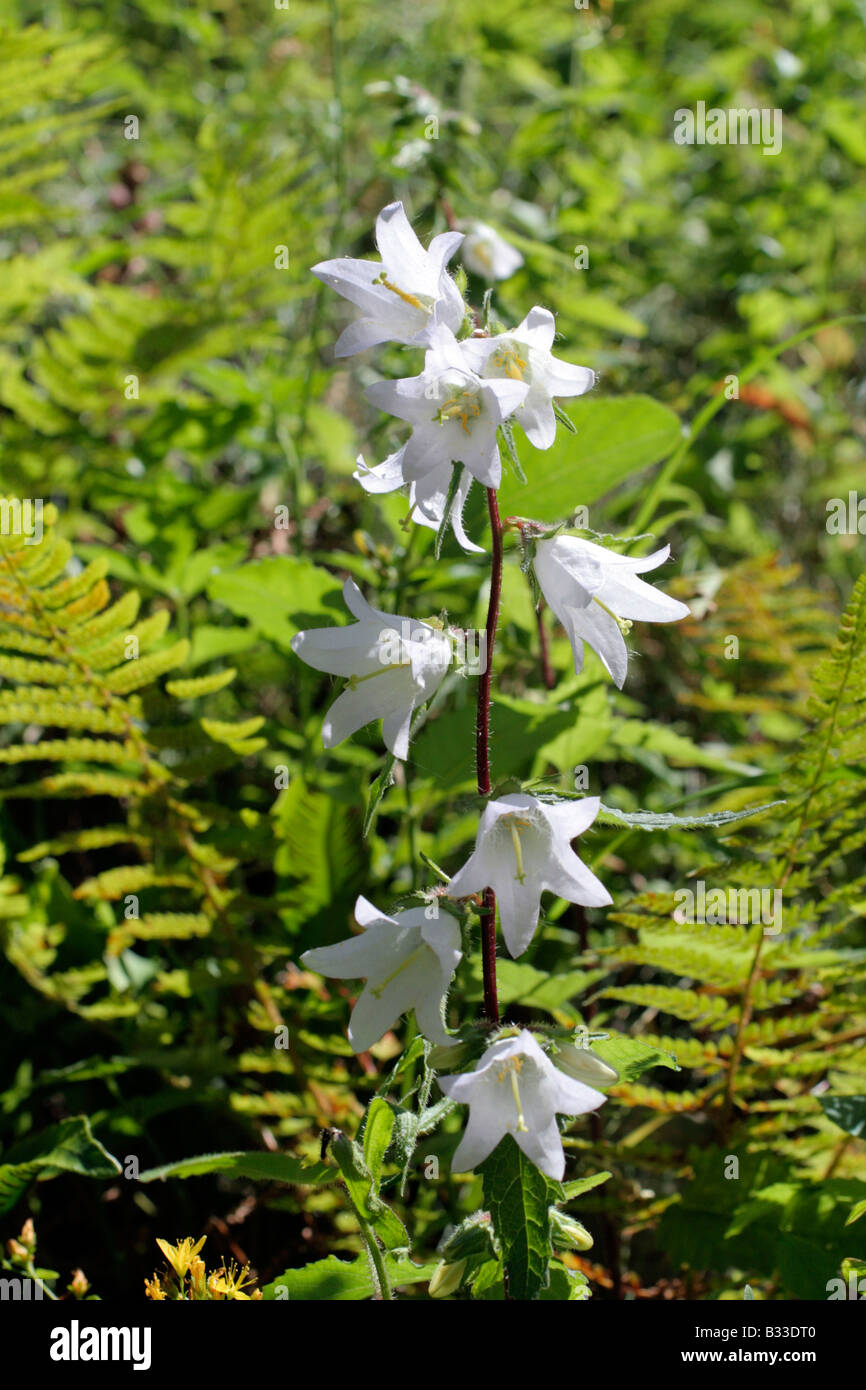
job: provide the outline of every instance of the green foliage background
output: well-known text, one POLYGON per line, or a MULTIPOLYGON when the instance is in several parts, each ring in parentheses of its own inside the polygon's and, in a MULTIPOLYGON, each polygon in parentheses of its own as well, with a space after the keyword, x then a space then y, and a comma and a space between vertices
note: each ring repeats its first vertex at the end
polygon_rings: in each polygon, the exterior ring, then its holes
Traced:
MULTIPOLYGON (((588 1274, 597 1296, 739 1297, 820 1298, 844 1258, 863 1255, 861 1228, 843 1223, 862 1197, 863 1017, 863 649, 862 535, 828 533, 826 503, 864 485, 862 284, 864 7, 844 0, 696 7, 679 0, 529 5, 517 0, 190 6, 173 0, 35 5, 9 0, 0 33, 0 495, 46 498, 57 511, 43 546, 0 553, 0 919, 3 940, 0 1129, 4 1239, 33 1212, 45 1257, 60 1270, 83 1264, 98 1293, 139 1295, 158 1236, 209 1233, 209 1250, 250 1259, 264 1284, 315 1259, 359 1251, 355 1217, 336 1186, 286 1186, 275 1167, 133 1182, 105 1156, 147 1172, 210 1149, 316 1160, 320 1125, 353 1131, 411 1035, 354 1060, 344 1034, 349 994, 299 970, 301 951, 345 936, 358 891, 387 907, 425 885, 420 852, 454 871, 475 834, 472 681, 451 680, 364 838, 365 793, 383 764, 375 729, 326 754, 319 735, 330 683, 293 659, 288 643, 300 627, 344 621, 339 585, 349 573, 386 609, 483 623, 483 562, 402 527, 405 498, 365 498, 351 476, 357 452, 380 460, 400 434, 362 401, 361 386, 406 366, 398 349, 334 366, 330 349, 346 314, 308 273, 325 256, 370 253, 375 212, 401 197, 424 238, 445 226, 445 210, 492 223, 525 254, 525 266, 496 291, 497 313, 513 324, 536 302, 556 311, 561 356, 595 367, 602 379, 550 452, 522 458, 529 485, 506 479, 504 511, 555 520, 586 504, 596 531, 655 531, 672 541, 676 577, 665 585, 693 606, 688 623, 639 630, 627 693, 616 692, 593 657, 577 679, 563 633, 552 636, 556 690, 542 692, 532 600, 514 555, 506 568, 492 746, 493 773, 569 792, 583 763, 607 806, 685 816, 786 802, 727 831, 599 821, 582 846, 618 904, 608 915, 553 902, 532 960, 501 961, 500 994, 516 1021, 580 1022, 611 1033, 622 1080, 601 1112, 566 1141, 576 1175, 609 1169, 612 1179, 576 1202, 596 1247, 569 1268, 588 1274), (760 948, 754 927, 676 928, 672 894, 691 877, 726 886, 783 886, 786 934, 760 948), (674 111, 697 104, 783 109, 784 150, 674 144, 674 111), (624 1035, 681 1069, 625 1067, 624 1035), (122 658, 128 631, 142 640, 132 677, 122 658), (141 919, 123 917, 127 894, 141 895, 141 919), (730 374, 742 382, 738 401, 720 392, 730 374)), ((458 1116, 420 1142, 403 1199, 392 1153, 382 1179, 427 1262, 446 1226, 481 1202, 481 1177, 460 1187, 422 1177, 421 1156, 449 1162, 458 1116)), ((454 1020, 471 1018, 482 993, 477 965, 465 963, 453 996, 454 1020)), ((412 1114, 422 1070, 411 1050, 389 1093, 412 1114)), ((293 1296, 369 1296, 364 1268, 351 1294, 293 1273, 293 1296)), ((470 498, 470 535, 483 532, 481 495, 470 498)))

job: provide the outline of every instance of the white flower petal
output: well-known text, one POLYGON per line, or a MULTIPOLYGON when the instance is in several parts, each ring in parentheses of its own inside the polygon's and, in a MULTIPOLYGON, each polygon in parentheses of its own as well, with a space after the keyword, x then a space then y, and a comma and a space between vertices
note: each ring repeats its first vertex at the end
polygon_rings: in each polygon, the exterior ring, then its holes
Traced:
POLYGON ((666 623, 680 620, 691 613, 686 605, 639 579, 636 575, 622 572, 607 575, 598 596, 612 612, 625 619, 666 623))
POLYGON ((556 435, 556 416, 550 401, 543 393, 539 393, 532 388, 526 402, 517 415, 517 421, 534 447, 544 450, 552 446, 556 435))
POLYGON ((593 822, 598 814, 601 802, 599 797, 585 797, 578 800, 544 804, 544 811, 552 825, 556 834, 564 836, 569 842, 584 832, 593 822))
POLYGON ((575 397, 583 394, 594 386, 597 377, 593 370, 583 366, 571 364, 551 356, 544 368, 544 384, 551 397, 575 397))
POLYGON ((406 215, 402 202, 397 201, 384 207, 377 217, 375 237, 376 243, 384 264, 401 288, 412 286, 421 292, 434 293, 439 267, 433 267, 406 215))
MULTIPOLYGON (((493 886, 496 894, 503 937, 512 958, 517 958, 527 949, 537 929, 540 910, 542 883, 527 874, 524 884, 517 881, 512 872, 506 872, 498 876, 497 881, 493 886)), ((507 868, 514 870, 513 862, 507 868)))
POLYGON ((403 450, 401 449, 387 457, 381 464, 368 466, 361 454, 356 461, 356 469, 353 474, 354 479, 360 483, 364 490, 372 494, 386 494, 394 491, 405 484, 402 469, 403 450))
MULTIPOLYGON (((578 654, 579 643, 584 640, 594 649, 617 686, 622 689, 627 674, 628 652, 621 630, 613 617, 595 604, 589 604, 586 608, 566 610, 564 623, 572 644, 575 657, 575 670, 579 673, 578 654)), ((582 650, 579 657, 582 663, 582 650)))
POLYGON ((564 1174, 564 1156, 556 1114, 576 1115, 595 1109, 606 1097, 558 1071, 528 1031, 523 1029, 518 1036, 499 1040, 487 1049, 473 1072, 439 1079, 441 1090, 455 1102, 469 1105, 468 1123, 451 1165, 454 1171, 468 1171, 478 1166, 496 1147, 505 1134, 510 1133, 527 1156, 550 1177, 559 1180, 564 1174))
POLYGON ((613 899, 604 885, 576 854, 570 852, 551 871, 547 884, 549 890, 567 901, 587 907, 611 906, 613 899))
POLYGON ((357 923, 365 929, 376 922, 385 922, 394 923, 394 919, 381 911, 361 894, 356 900, 354 911, 354 916, 357 923))
POLYGON ((380 318, 364 317, 347 326, 338 337, 334 349, 335 358, 346 357, 392 340, 393 334, 393 325, 380 318))
POLYGON ((410 732, 414 706, 409 706, 407 710, 399 710, 383 719, 382 724, 382 735, 386 748, 397 758, 404 762, 408 757, 410 732))

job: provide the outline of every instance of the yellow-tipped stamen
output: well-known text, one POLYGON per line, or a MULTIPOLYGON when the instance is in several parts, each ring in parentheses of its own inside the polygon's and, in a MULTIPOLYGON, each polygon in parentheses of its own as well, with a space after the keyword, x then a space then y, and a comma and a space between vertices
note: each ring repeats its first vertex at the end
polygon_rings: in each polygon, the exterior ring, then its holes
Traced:
POLYGON ((503 1068, 498 1074, 498 1080, 503 1083, 507 1075, 510 1081, 517 1114, 517 1131, 525 1133, 529 1131, 525 1121, 519 1092, 518 1077, 523 1065, 523 1057, 509 1057, 505 1062, 503 1068))
POLYGON ((481 407, 474 391, 465 390, 455 392, 439 409, 433 419, 444 425, 448 420, 459 419, 464 432, 469 434, 469 422, 479 417, 481 413, 481 407))
POLYGON ((522 381, 528 364, 520 355, 515 344, 508 344, 500 347, 492 355, 492 362, 509 378, 522 381))
POLYGON ((378 278, 376 282, 380 284, 412 307, 416 308, 429 315, 432 311, 432 307, 424 304, 418 297, 404 291, 389 280, 384 272, 378 278))
POLYGON ((599 607, 613 619, 624 635, 626 635, 630 632, 633 625, 631 621, 622 618, 615 614, 602 600, 593 595, 593 601, 597 603, 599 607))

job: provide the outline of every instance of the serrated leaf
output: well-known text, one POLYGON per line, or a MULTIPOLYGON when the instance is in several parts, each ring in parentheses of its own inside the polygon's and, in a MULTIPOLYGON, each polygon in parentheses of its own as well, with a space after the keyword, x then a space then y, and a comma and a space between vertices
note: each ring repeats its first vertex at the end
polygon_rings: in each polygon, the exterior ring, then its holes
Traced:
POLYGON ((380 1187, 382 1165, 391 1141, 395 1119, 394 1113, 388 1102, 381 1097, 375 1097, 370 1105, 364 1130, 363 1153, 365 1163, 373 1181, 374 1189, 377 1193, 380 1187))
POLYGON ((745 820, 784 804, 784 800, 777 800, 740 811, 726 810, 698 815, 679 816, 671 812, 653 812, 645 811, 627 812, 601 804, 596 823, 626 825, 632 828, 651 831, 661 829, 714 828, 745 820))
POLYGON ((829 1096, 819 1096, 819 1102, 827 1117, 840 1128, 857 1138, 863 1137, 866 1132, 866 1095, 851 1095, 829 1096))
POLYGON ((552 1249, 549 1208, 562 1198, 563 1187, 542 1173, 524 1154, 510 1135, 506 1135, 493 1152, 478 1168, 483 1180, 484 1205, 490 1212, 495 1232, 500 1243, 510 1297, 519 1300, 535 1300, 548 1282, 552 1249))
POLYGON ((139 1182, 147 1183, 168 1178, 186 1178, 216 1173, 228 1177, 311 1185, 336 1181, 336 1174, 334 1169, 323 1163, 306 1164, 292 1155, 249 1151, 236 1151, 207 1154, 178 1161, 147 1170, 139 1175, 139 1182))
POLYGON ((92 1134, 88 1117, 83 1115, 68 1118, 12 1149, 6 1162, 0 1165, 0 1214, 10 1210, 33 1180, 50 1178, 61 1172, 70 1172, 103 1179, 111 1178, 121 1171, 121 1165, 92 1134))
POLYGON ((635 1081, 646 1071, 653 1067, 662 1066, 676 1071, 680 1070, 674 1055, 635 1038, 619 1035, 606 1039, 593 1041, 593 1048, 603 1060, 619 1072, 620 1083, 625 1084, 635 1081))
MULTIPOLYGON (((350 1262, 332 1255, 323 1260, 314 1262, 301 1269, 287 1271, 262 1289, 264 1300, 278 1300, 285 1296, 291 1301, 360 1301, 374 1298, 375 1288, 368 1258, 364 1254, 350 1262)), ((392 1289, 413 1284, 430 1282, 437 1264, 417 1265, 408 1259, 396 1259, 385 1255, 385 1266, 392 1289)))

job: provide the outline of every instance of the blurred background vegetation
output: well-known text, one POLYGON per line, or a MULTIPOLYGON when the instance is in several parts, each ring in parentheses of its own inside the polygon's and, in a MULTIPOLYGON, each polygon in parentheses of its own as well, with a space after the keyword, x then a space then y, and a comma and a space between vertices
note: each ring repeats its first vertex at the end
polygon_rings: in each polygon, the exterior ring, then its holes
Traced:
MULTIPOLYGON (((322 1123, 352 1128, 400 1043, 393 1037, 354 1060, 344 1036, 349 994, 298 970, 300 951, 344 936, 358 890, 385 906, 420 887, 418 851, 454 870, 474 833, 471 683, 454 681, 364 839, 365 790, 382 765, 374 729, 326 755, 319 734, 328 683, 293 659, 288 643, 300 627, 342 620, 341 578, 350 573, 388 609, 479 624, 482 568, 449 543, 435 567, 431 533, 404 532, 405 498, 367 499, 351 476, 358 452, 378 462, 400 435, 363 402, 363 384, 407 369, 399 349, 333 364, 345 308, 308 274, 326 256, 371 254, 375 213, 400 197, 424 240, 453 218, 491 223, 526 259, 495 295, 499 317, 516 324, 535 302, 556 312, 561 355, 600 372, 585 430, 524 461, 529 486, 506 481, 505 510, 556 520, 585 503, 596 531, 655 531, 671 541, 677 578, 665 585, 693 605, 690 623, 640 631, 627 694, 614 691, 593 659, 577 681, 563 634, 551 643, 559 688, 540 698, 534 612, 518 566, 507 568, 499 661, 506 678, 494 715, 493 772, 571 789, 575 766, 591 765, 590 790, 623 810, 726 810, 774 800, 804 739, 814 667, 828 650, 862 562, 862 536, 827 533, 827 501, 862 486, 866 399, 861 311, 863 282, 865 5, 855 0, 694 7, 683 0, 601 0, 580 11, 565 0, 494 0, 191 5, 164 0, 7 4, 0 29, 0 493, 50 499, 78 562, 105 568, 113 600, 137 590, 145 616, 165 611, 172 633, 152 633, 155 653, 188 638, 173 675, 189 678, 235 667, 233 683, 183 707, 186 733, 157 738, 167 696, 131 708, 169 772, 200 798, 193 840, 163 840, 146 794, 96 783, 86 758, 62 757, 71 781, 51 786, 52 769, 9 752, 39 735, 7 708, 0 737, 0 853, 4 854, 0 1135, 3 1163, 23 1162, 44 1131, 82 1113, 109 1152, 147 1168, 205 1150, 284 1148, 313 1156, 322 1123), (783 109, 784 149, 674 144, 674 111, 706 105, 783 109), (194 888, 152 875, 141 900, 156 922, 150 937, 122 922, 127 852, 90 832, 127 815, 136 819, 143 862, 197 879, 194 888), (713 400, 722 404, 688 448, 681 433, 713 400), (739 400, 718 401, 728 377, 742 378, 739 400), (277 1024, 289 1026, 290 1049, 273 1048, 277 1024)), ((791 1246, 781 1261, 769 1202, 759 1241, 725 1245, 730 1219, 705 1214, 666 1229, 705 1153, 734 1142, 715 1114, 744 972, 705 977, 694 960, 629 953, 635 924, 557 905, 532 966, 503 964, 502 991, 513 1017, 586 1021, 667 1040, 684 1066, 654 1087, 622 1085, 574 1156, 615 1171, 605 1196, 579 1213, 597 1239, 585 1268, 600 1296, 724 1297, 747 1275, 771 1297, 816 1297, 848 1249, 834 1205, 815 1251, 801 1246, 816 1223, 801 1183, 831 1173, 842 1205, 856 1190, 856 1151, 809 1090, 830 1075, 834 1092, 863 1092, 849 1055, 857 1041, 856 1001, 838 1001, 827 1028, 853 1041, 805 1070, 783 1038, 795 1085, 761 1054, 735 1117, 764 1116, 742 1141, 765 1186, 789 1184, 791 1246), (627 990, 675 984, 730 1001, 733 1013, 706 1027, 627 990)), ((3 1217, 4 1239, 32 1212, 46 1260, 62 1271, 81 1263, 101 1296, 139 1295, 159 1237, 208 1233, 210 1251, 251 1260, 262 1281, 327 1252, 356 1249, 353 1222, 334 1187, 308 1193, 209 1177, 148 1186, 69 1175, 36 1187, 3 1217)), ((719 866, 719 841, 707 832, 637 833, 604 824, 586 842, 618 905, 719 866)), ((427 1251, 478 1192, 419 1181, 410 1199, 427 1251)), ((782 960, 787 989, 757 1001, 771 1020, 821 1009, 815 974, 782 960)), ((809 904, 855 879, 853 838, 819 863, 796 924, 810 930, 809 904)), ((745 882, 765 820, 724 847, 745 882)), ((476 1009, 481 981, 467 970, 455 991, 455 1021, 476 1009)), ((857 911, 834 922, 856 961, 857 911)), ((767 832, 766 864, 788 861, 767 832)), ((429 1149, 451 1152, 456 1122, 429 1149)), ((481 537, 481 495, 469 502, 481 537)))

